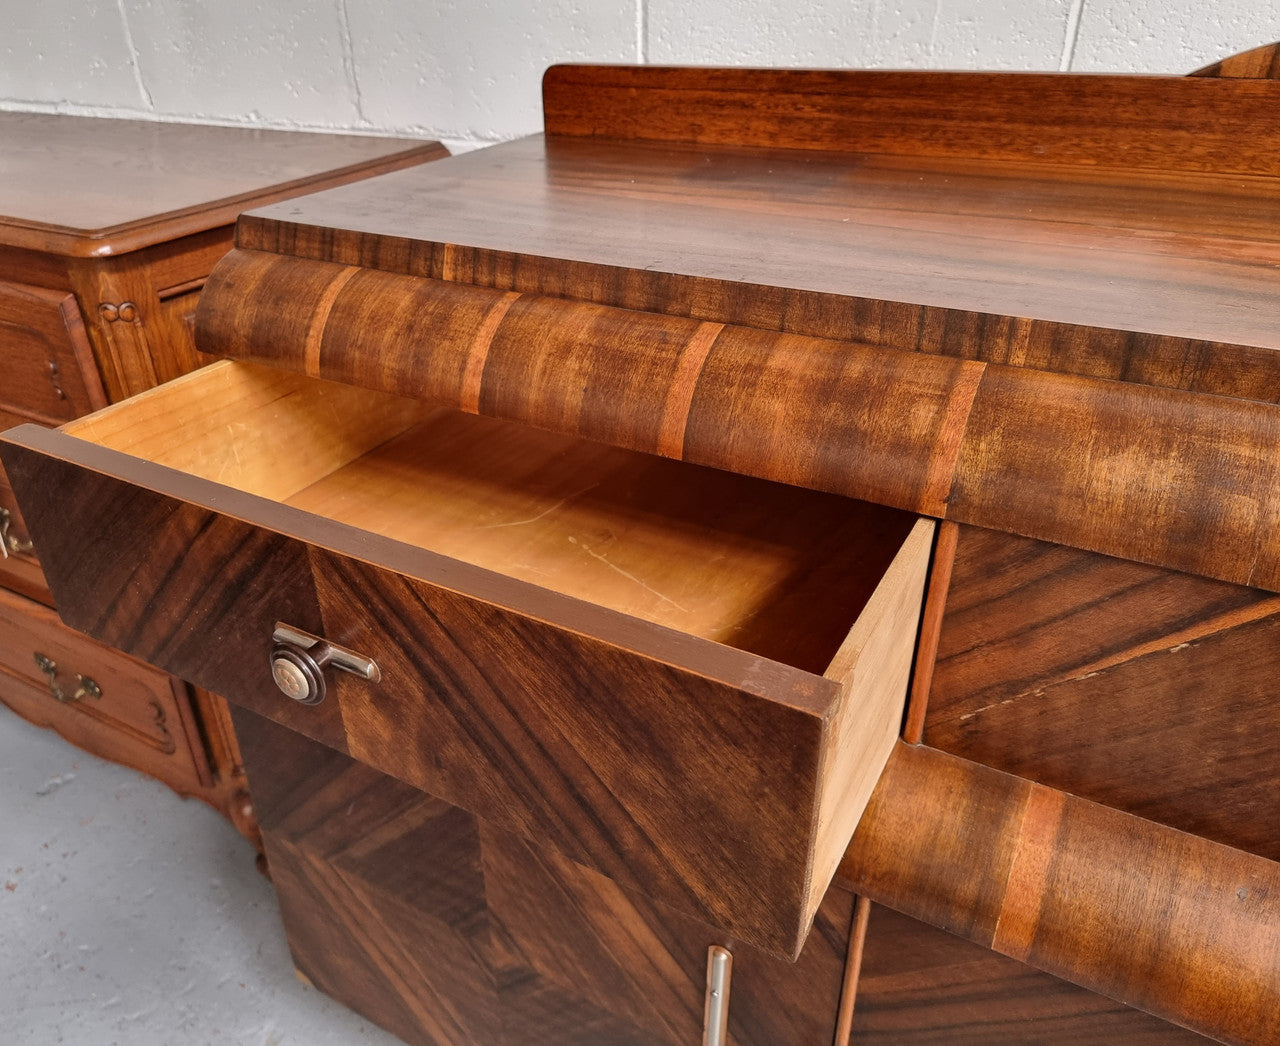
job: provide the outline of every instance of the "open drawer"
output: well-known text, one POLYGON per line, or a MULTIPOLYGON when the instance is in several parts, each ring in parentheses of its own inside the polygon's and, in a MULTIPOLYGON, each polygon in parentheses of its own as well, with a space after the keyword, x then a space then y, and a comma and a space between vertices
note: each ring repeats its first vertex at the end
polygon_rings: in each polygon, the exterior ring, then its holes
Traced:
POLYGON ((54 431, 24 425, 5 434, 3 457, 66 623, 242 705, 763 948, 795 955, 897 734, 916 636, 933 524, 880 506, 681 463, 245 363, 221 362, 54 431), (289 699, 272 680, 273 635, 279 622, 375 661, 377 680, 329 670, 325 700, 310 706, 289 699))

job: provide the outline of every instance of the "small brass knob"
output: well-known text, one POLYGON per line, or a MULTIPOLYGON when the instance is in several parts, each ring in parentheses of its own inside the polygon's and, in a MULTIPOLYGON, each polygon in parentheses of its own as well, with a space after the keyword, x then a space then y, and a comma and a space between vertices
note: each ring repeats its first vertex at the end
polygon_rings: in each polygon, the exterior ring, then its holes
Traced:
POLYGON ((303 705, 317 705, 325 699, 327 689, 323 669, 333 659, 334 651, 330 644, 323 642, 318 643, 308 649, 289 642, 277 642, 273 647, 271 655, 271 668, 273 680, 282 693, 303 705))

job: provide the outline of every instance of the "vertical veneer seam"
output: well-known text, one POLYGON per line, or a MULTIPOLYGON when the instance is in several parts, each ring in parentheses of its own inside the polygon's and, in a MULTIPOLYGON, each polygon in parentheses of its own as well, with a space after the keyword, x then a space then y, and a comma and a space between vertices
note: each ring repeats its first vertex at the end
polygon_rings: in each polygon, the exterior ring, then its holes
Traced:
POLYGON ((475 414, 480 412, 481 389, 484 371, 490 348, 500 326, 515 302, 523 295, 519 292, 510 291, 502 294, 486 312, 468 350, 465 362, 459 406, 465 412, 475 414))
POLYGON ((304 339, 303 357, 304 361, 304 373, 312 377, 320 377, 321 349, 324 334, 330 314, 338 296, 350 280, 362 269, 358 266, 347 266, 328 283, 318 301, 310 319, 304 339))
POLYGON ((679 353, 665 401, 659 426, 656 453, 662 456, 679 459, 683 458, 685 434, 694 395, 708 356, 725 325, 721 323, 701 322, 679 353))
POLYGON ((985 362, 961 361, 957 377, 944 407, 942 424, 928 467, 919 505, 919 512, 946 520, 951 495, 954 490, 960 457, 976 400, 988 367, 985 362), (944 484, 947 492, 942 494, 944 484))
POLYGON ((1026 963, 1034 948, 1036 931, 1046 884, 1050 881, 1056 853, 1054 843, 1060 827, 1068 797, 1066 793, 1033 783, 1027 793, 1006 880, 1000 896, 999 912, 992 934, 990 948, 1026 963))
POLYGON ((906 743, 915 745, 922 743, 929 698, 959 535, 960 524, 943 520, 938 525, 922 614, 914 668, 912 674, 902 735, 906 743))

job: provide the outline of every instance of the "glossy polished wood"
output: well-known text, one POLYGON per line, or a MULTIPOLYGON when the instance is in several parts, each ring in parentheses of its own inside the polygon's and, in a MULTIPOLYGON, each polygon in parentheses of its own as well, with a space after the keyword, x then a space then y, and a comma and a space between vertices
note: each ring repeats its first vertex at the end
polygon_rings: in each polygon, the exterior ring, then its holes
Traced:
POLYGON ((1262 1045, 1280 1037, 1280 1010, 1275 1006, 1276 970, 1280 968, 1280 865, 932 749, 900 744, 889 761, 840 871, 859 893, 1023 962, 1225 1042, 1262 1045))
MULTIPOLYGON (((1243 737, 1269 721, 1258 697, 1270 663, 1248 647, 1267 640, 1264 587, 1277 587, 1279 332, 1274 311, 1279 179, 1270 143, 1276 86, 1258 80, 629 71, 574 72, 601 85, 598 98, 553 101, 548 135, 245 218, 238 253, 214 278, 200 320, 208 348, 551 431, 661 456, 882 501, 947 520, 919 651, 911 735, 919 731, 923 692, 960 684, 926 718, 1010 725, 1010 739, 979 737, 991 759, 1021 760, 1016 778, 933 749, 897 748, 843 866, 862 891, 1003 953, 1232 1043, 1276 1041, 1277 864, 1036 783, 1036 701, 1070 734, 1044 745, 1059 769, 1080 746, 1089 712, 1115 728, 1114 756, 1157 767, 1141 744, 1193 750, 1200 687, 1209 694, 1213 770, 1192 767, 1197 789, 1231 796, 1222 824, 1265 793, 1268 749, 1243 737), (1066 559, 1058 573, 986 579, 1007 561, 971 559, 963 524, 1030 536, 1066 559), (1152 599, 1092 598, 1100 549, 1157 578, 1152 599), (930 644, 950 651, 957 611, 977 589, 978 649, 929 681, 930 644), (777 102, 807 83, 808 100, 783 123, 777 102), (1235 742, 1220 729, 1236 695, 1244 698, 1235 742), (947 542, 959 535, 954 586, 946 590, 947 542), (1049 679, 1045 694, 1022 690, 1022 673, 1049 679), (656 140, 581 137, 619 130, 656 140), (1233 580, 1220 586, 1168 568, 1233 580)), ((287 581, 300 609, 373 648, 403 686, 373 709, 345 679, 339 716, 295 724, 514 830, 574 828, 565 852, 674 905, 688 888, 700 918, 716 918, 708 855, 774 847, 780 813, 764 802, 756 837, 741 809, 706 830, 672 818, 667 770, 711 765, 673 726, 692 706, 743 711, 732 725, 695 723, 693 738, 743 730, 794 753, 808 743, 788 726, 813 704, 789 695, 780 719, 742 681, 740 651, 635 669, 634 649, 536 605, 505 616, 510 588, 478 589, 476 573, 423 577, 413 553, 389 562, 383 538, 312 520, 311 550, 278 548, 247 524, 257 507, 134 464, 130 492, 110 478, 119 460, 19 437, 69 462, 67 488, 172 528, 157 559, 116 574, 159 602, 194 592, 198 615, 220 627, 234 616, 209 575, 239 583, 244 615, 261 621, 270 601, 253 557, 311 576, 287 581), (637 847, 598 782, 657 809, 670 849, 637 847), (615 754, 625 743, 641 752, 642 781, 579 772, 590 750, 615 754), (692 872, 675 883, 657 863, 673 853, 692 872), (537 709, 509 694, 553 694, 537 709), (445 714, 419 697, 443 695, 445 714)), ((340 993, 369 980, 339 941, 377 942, 388 911, 335 884, 349 837, 290 880, 337 971, 326 985, 340 993)), ((1075 1037, 1125 1028, 1156 1037, 1155 1024, 1042 977, 1015 982, 1058 1002, 1075 1037)), ((106 612, 110 629, 157 657, 196 653, 175 630, 140 615, 127 597, 106 612)), ((344 500, 373 500, 394 486, 326 463, 310 495, 336 517, 344 500)), ((385 961, 387 1002, 440 1022, 452 1012, 449 999, 422 1000, 412 968, 385 961)), ((366 457, 392 475, 422 448, 398 436, 366 457)), ((726 764, 744 796, 757 767, 736 757, 726 764)), ((759 876, 767 894, 794 884, 782 864, 759 876)), ((714 880, 736 899, 744 860, 714 880)), ((805 766, 767 792, 800 795, 805 766)), ((835 657, 822 683, 861 674, 835 657)), ((1179 789, 1174 764, 1145 794, 1179 789)), ((653 637, 657 621, 638 619, 628 635, 653 637)), ((221 454, 206 465, 260 474, 221 454)), ((702 809, 699 787, 680 789, 691 809, 702 809)), ((985 965, 998 982, 1012 967, 985 965)))
POLYGON ((212 276, 199 316, 206 348, 316 376, 452 406, 613 445, 875 502, 922 514, 985 526, 1273 590, 1280 584, 1280 406, 1199 394, 696 321, 239 250, 226 257, 212 276))
POLYGON ((231 223, 246 204, 282 198, 448 155, 438 143, 384 138, 307 134, 268 130, 0 112, 0 245, 81 257, 107 257, 231 223))
POLYGON ((729 1011, 729 1046, 829 1046, 841 992, 854 898, 845 889, 832 888, 818 912, 815 929, 796 965, 767 956, 550 852, 251 714, 235 713, 294 959, 309 981, 371 1017, 409 1043, 431 1046, 685 1046, 701 1042, 707 947, 727 944, 734 952, 729 1011))
POLYGON ((249 212, 238 226, 241 247, 451 281, 730 323, 1065 372, 1275 400, 1279 333, 1269 313, 1279 200, 1274 178, 1098 169, 1094 166, 1011 165, 980 161, 533 137, 311 198, 304 203, 249 212))
POLYGON ((1218 77, 1280 79, 1280 44, 1268 44, 1234 55, 1196 71, 1190 75, 1202 77, 1218 77))

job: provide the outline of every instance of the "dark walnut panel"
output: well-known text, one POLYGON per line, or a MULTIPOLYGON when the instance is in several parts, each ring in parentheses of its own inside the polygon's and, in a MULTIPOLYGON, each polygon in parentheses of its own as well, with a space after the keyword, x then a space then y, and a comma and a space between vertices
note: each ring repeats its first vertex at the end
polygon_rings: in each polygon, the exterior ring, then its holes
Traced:
POLYGON ((1275 777, 1280 769, 1280 708, 1275 700, 1275 681, 1280 672, 1280 599, 1264 592, 972 527, 962 527, 939 639, 939 652, 928 703, 924 740, 932 746, 1062 790, 1270 858, 1280 860, 1280 826, 1275 817, 1275 777))
POLYGON ((325 631, 378 662, 384 679, 377 687, 339 676, 332 683, 353 757, 469 809, 497 825, 544 843, 627 885, 788 953, 804 935, 808 884, 804 840, 814 808, 822 725, 806 694, 790 694, 791 708, 680 667, 424 583, 317 549, 312 554, 325 631))
POLYGON ((307 710, 281 697, 268 671, 272 631, 278 618, 317 634, 322 626, 305 545, 195 504, 63 460, 5 446, 5 467, 22 492, 23 506, 48 563, 47 578, 65 623, 188 681, 262 712, 330 745, 345 747, 345 735, 336 703, 307 710), (76 504, 75 526, 70 526, 64 505, 76 504))
POLYGON ((872 911, 864 944, 852 1031, 855 1046, 1063 1046, 1194 1046, 1214 1041, 1039 971, 892 910, 875 905, 872 911))
POLYGON ((295 962, 309 981, 416 1046, 684 1046, 701 1041, 707 947, 718 943, 735 952, 730 997, 730 1042, 735 1046, 831 1046, 853 914, 852 894, 833 887, 818 913, 814 931, 795 965, 759 953, 530 842, 502 832, 469 814, 253 715, 236 710, 235 719, 295 962))
POLYGON ((1094 991, 1228 1043, 1264 1046, 1280 1039, 1280 1012, 1274 1005, 1276 969, 1280 969, 1280 864, 928 748, 900 744, 887 764, 840 869, 851 887, 864 896, 1094 991))

